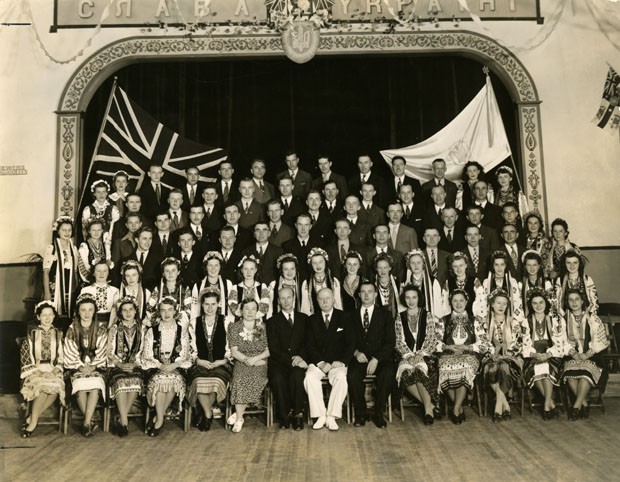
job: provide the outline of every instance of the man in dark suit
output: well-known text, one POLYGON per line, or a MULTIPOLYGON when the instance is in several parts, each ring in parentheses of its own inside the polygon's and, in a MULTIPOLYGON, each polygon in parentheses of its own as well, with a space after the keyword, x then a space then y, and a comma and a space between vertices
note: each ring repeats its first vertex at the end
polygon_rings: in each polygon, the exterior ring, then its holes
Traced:
POLYGON ((487 264, 489 258, 492 252, 488 248, 484 247, 480 244, 481 238, 479 228, 474 225, 470 225, 466 228, 465 237, 467 245, 464 251, 468 258, 469 271, 481 282, 485 279, 488 273, 487 264))
MULTIPOLYGON (((357 251, 362 257, 367 247, 353 243, 350 239, 351 228, 349 223, 346 219, 342 218, 335 222, 334 232, 336 237, 335 241, 328 244, 326 250, 329 259, 328 264, 331 275, 341 280, 343 273, 343 264, 346 254, 350 251, 357 251)), ((364 268, 363 263, 361 268, 364 268)))
POLYGON ((517 243, 518 237, 518 231, 514 225, 506 224, 502 229, 501 237, 504 242, 499 249, 508 254, 508 266, 511 275, 515 280, 519 281, 523 279, 523 269, 522 256, 525 250, 525 248, 517 243))
POLYGON ((321 310, 311 316, 308 322, 306 343, 309 367, 306 372, 304 383, 308 396, 311 417, 317 419, 312 428, 321 429, 326 425, 332 431, 338 430, 336 419, 342 417, 342 406, 347 395, 348 388, 347 379, 347 365, 351 362, 355 345, 355 332, 348 316, 343 312, 334 308, 334 294, 330 288, 322 288, 317 295, 317 301, 321 310), (326 375, 332 388, 329 398, 328 407, 325 406, 321 381, 326 375))
POLYGON ((348 180, 349 193, 357 195, 361 192, 361 187, 364 182, 368 182, 373 185, 377 193, 377 197, 375 201, 383 210, 387 205, 386 187, 382 177, 377 173, 372 171, 373 162, 369 154, 364 153, 359 155, 357 164, 358 166, 359 172, 348 180))
POLYGON ((120 272, 122 261, 129 259, 129 258, 134 251, 137 245, 136 234, 142 226, 139 213, 131 212, 125 216, 126 233, 122 238, 113 240, 111 258, 115 266, 111 274, 112 284, 115 286, 120 286, 121 279, 121 272, 120 272))
POLYGON ((388 202, 390 203, 399 201, 400 192, 400 188, 405 185, 411 186, 411 189, 414 196, 418 196, 421 189, 421 185, 419 181, 405 174, 405 168, 406 164, 405 159, 401 156, 396 156, 392 158, 391 163, 393 175, 387 185, 389 192, 389 197, 388 202))
POLYGON ((496 230, 482 223, 484 216, 482 212, 482 207, 474 204, 467 208, 467 220, 469 224, 478 227, 480 238, 479 244, 482 249, 491 253, 499 249, 500 245, 500 241, 498 233, 496 230))
POLYGON ((448 265, 447 261, 449 253, 438 248, 438 244, 440 240, 440 234, 437 228, 430 227, 425 230, 423 238, 425 245, 424 252, 427 272, 430 274, 432 279, 437 279, 441 287, 444 287, 447 280, 448 272, 448 265))
POLYGON ((481 207, 483 216, 482 223, 498 231, 500 230, 503 223, 502 218, 502 209, 498 206, 488 201, 487 197, 488 191, 488 185, 485 181, 479 180, 474 185, 474 200, 475 204, 481 207))
POLYGON ((202 191, 204 187, 204 183, 200 182, 199 183, 200 173, 197 167, 188 167, 185 171, 187 182, 182 188, 183 198, 183 207, 187 212, 191 206, 197 206, 202 204, 202 191))
POLYGON ((222 209, 229 204, 237 201, 239 196, 238 183, 233 180, 234 169, 231 163, 226 160, 219 165, 218 173, 220 177, 215 184, 217 196, 217 203, 221 211, 222 209))
POLYGON ((254 237, 256 242, 249 245, 242 253, 245 256, 253 256, 259 260, 258 274, 260 275, 260 281, 267 285, 276 279, 276 264, 277 258, 283 254, 283 249, 273 244, 268 241, 270 233, 268 223, 260 222, 254 226, 254 237))
POLYGON ((234 228, 231 226, 225 226, 221 228, 219 235, 219 243, 220 247, 216 249, 222 256, 223 260, 220 274, 225 279, 230 281, 234 284, 238 282, 237 273, 238 265, 242 258, 241 250, 236 247, 236 237, 234 228))
POLYGON ((151 249, 153 237, 153 230, 148 227, 143 227, 136 233, 137 245, 135 251, 126 259, 132 259, 138 261, 141 265, 143 270, 142 275, 142 285, 147 289, 151 291, 159 284, 160 278, 160 264, 162 261, 162 257, 151 249))
POLYGON ((210 248, 210 241, 208 232, 205 229, 203 225, 205 214, 203 205, 191 206, 189 213, 190 222, 188 226, 195 236, 195 244, 193 250, 200 259, 201 259, 210 248))
POLYGON ((465 235, 465 230, 462 224, 458 222, 458 218, 457 209, 450 207, 444 208, 441 215, 443 224, 440 236, 439 248, 450 253, 463 250, 466 246, 465 235))
POLYGON ((267 216, 269 219, 269 227, 270 231, 269 242, 281 248, 283 244, 294 237, 295 233, 293 229, 282 221, 282 210, 281 201, 277 199, 273 199, 267 203, 267 216))
POLYGON ((289 177, 282 177, 278 183, 278 189, 280 193, 279 199, 283 210, 282 217, 282 221, 290 226, 292 226, 296 222, 297 216, 306 210, 302 201, 293 195, 293 180, 289 177))
POLYGON ((429 204, 428 202, 422 218, 423 228, 434 227, 441 231, 443 224, 441 216, 443 209, 454 206, 447 205, 445 188, 441 186, 434 186, 431 190, 431 201, 429 204))
POLYGON ((168 196, 169 211, 171 220, 171 230, 174 231, 178 229, 186 227, 189 223, 189 218, 187 212, 182 210, 183 196, 181 189, 173 189, 168 196))
POLYGON ((253 159, 251 166, 252 180, 255 187, 253 196, 256 201, 263 206, 271 199, 275 198, 276 194, 274 185, 264 180, 264 176, 266 172, 266 168, 264 160, 260 159, 253 159))
MULTIPOLYGON (((414 194, 411 186, 406 184, 400 187, 399 197, 403 212, 401 223, 414 229, 419 236, 421 236, 423 229, 422 221, 423 209, 423 203, 419 200, 421 199, 420 195, 414 200, 414 194)), ((419 238, 417 243, 421 243, 421 238, 419 238)))
POLYGON ((446 165, 445 160, 438 158, 432 161, 432 166, 431 166, 434 176, 431 180, 421 185, 421 199, 424 204, 428 205, 432 204, 431 191, 435 186, 443 186, 446 193, 446 197, 445 199, 448 206, 454 207, 456 204, 456 198, 458 189, 455 183, 449 180, 445 179, 446 165))
POLYGON ((333 223, 328 213, 320 210, 322 202, 320 192, 312 190, 308 195, 306 200, 307 212, 310 216, 312 226, 311 233, 315 241, 320 247, 324 248, 333 237, 332 227, 333 223))
POLYGON ((373 238, 376 246, 367 248, 362 254, 365 262, 365 272, 369 274, 373 272, 374 268, 374 260, 376 256, 382 253, 388 254, 392 258, 393 262, 391 273, 400 281, 404 279, 406 271, 403 254, 389 246, 390 234, 387 224, 378 224, 373 231, 373 238))
POLYGON ((374 201, 376 193, 374 186, 368 182, 362 183, 361 192, 361 207, 358 213, 358 215, 362 221, 368 224, 372 230, 376 225, 386 223, 386 217, 385 210, 377 205, 374 201))
POLYGON ((293 187, 292 194, 293 196, 304 200, 311 189, 312 183, 312 176, 307 172, 299 168, 299 158, 296 152, 290 149, 285 156, 285 162, 287 166, 287 170, 280 172, 277 177, 281 179, 285 177, 290 177, 293 182, 293 187))
POLYGON ((152 220, 158 212, 168 209, 168 197, 170 190, 161 183, 161 180, 164 175, 163 169, 161 165, 152 164, 149 168, 147 175, 149 179, 142 184, 138 193, 140 195, 142 203, 142 213, 148 218, 152 220))
POLYGON ((226 225, 233 227, 234 233, 235 231, 236 241, 235 245, 240 251, 242 251, 253 242, 253 233, 248 229, 244 228, 239 224, 240 214, 238 206, 235 204, 229 204, 224 210, 224 218, 226 222, 226 225))
POLYGON ((294 310, 295 304, 295 294, 291 288, 281 288, 277 294, 280 310, 270 319, 266 323, 269 350, 270 354, 268 366, 268 373, 269 383, 274 394, 280 422, 280 428, 288 428, 292 425, 295 430, 302 430, 305 424, 304 413, 307 397, 304 386, 304 379, 308 366, 306 348, 306 334, 307 316, 294 310))
POLYGON ((357 427, 365 425, 367 414, 364 379, 370 375, 376 375, 376 391, 373 421, 378 428, 383 428, 387 425, 383 414, 392 385, 395 374, 393 359, 395 341, 394 322, 389 312, 383 308, 375 305, 377 293, 374 284, 364 281, 359 288, 361 303, 361 308, 352 314, 352 322, 356 336, 354 356, 348 367, 347 379, 352 402, 356 412, 354 425, 357 427))
POLYGON ((290 253, 296 256, 298 260, 299 275, 300 279, 307 279, 309 272, 307 256, 311 249, 315 246, 314 241, 311 235, 311 221, 310 217, 306 212, 298 216, 295 225, 297 235, 291 239, 282 244, 282 248, 285 253, 290 253))
POLYGON ((217 201, 218 197, 215 184, 209 184, 204 187, 202 193, 203 204, 202 204, 205 214, 202 222, 203 228, 207 233, 208 237, 208 244, 212 246, 216 244, 216 239, 219 234, 219 230, 223 224, 223 210, 220 210, 217 201))
POLYGON ((155 218, 155 223, 156 229, 153 236, 152 249, 160 254, 163 258, 173 256, 174 252, 178 248, 175 237, 171 230, 171 220, 169 211, 164 211, 164 212, 157 214, 155 218))
POLYGON ((527 235, 526 231, 523 226, 520 216, 517 203, 510 201, 512 202, 506 202, 502 207, 502 215, 503 223, 497 231, 500 233, 501 229, 504 225, 509 224, 513 225, 517 231, 518 235, 517 240, 518 245, 525 246, 527 235))
POLYGON ((327 181, 323 187, 322 192, 324 199, 320 208, 323 213, 329 216, 332 224, 338 219, 344 216, 344 201, 340 200, 339 190, 335 181, 327 181))
POLYGON ((328 156, 324 155, 319 155, 317 163, 319 170, 321 174, 312 181, 312 189, 319 191, 323 190, 325 185, 329 182, 333 182, 338 190, 338 196, 337 198, 342 204, 348 195, 348 186, 345 177, 332 171, 332 163, 328 156))
POLYGON ((265 216, 263 207, 259 202, 254 199, 255 186, 253 180, 248 178, 240 180, 239 189, 241 195, 240 199, 235 203, 239 210, 240 216, 239 221, 239 225, 247 229, 251 229, 256 223, 265 221, 265 216))
POLYGON ((129 232, 126 223, 126 219, 129 214, 134 214, 138 215, 140 222, 140 226, 148 226, 152 228, 153 226, 152 220, 146 217, 141 211, 142 204, 141 197, 137 194, 128 194, 126 198, 126 210, 124 220, 120 220, 114 223, 114 226, 112 232, 112 243, 122 238, 129 232))
POLYGON ((178 243, 179 249, 178 258, 181 262, 181 266, 180 275, 186 287, 193 288, 194 284, 198 282, 202 279, 201 273, 202 269, 202 258, 194 249, 196 241, 194 233, 190 227, 180 228, 178 235, 178 243))
POLYGON ((360 202, 358 198, 350 194, 345 201, 345 206, 346 218, 349 222, 351 227, 351 232, 349 236, 352 242, 359 245, 368 246, 372 246, 372 241, 370 229, 370 226, 359 218, 360 202))

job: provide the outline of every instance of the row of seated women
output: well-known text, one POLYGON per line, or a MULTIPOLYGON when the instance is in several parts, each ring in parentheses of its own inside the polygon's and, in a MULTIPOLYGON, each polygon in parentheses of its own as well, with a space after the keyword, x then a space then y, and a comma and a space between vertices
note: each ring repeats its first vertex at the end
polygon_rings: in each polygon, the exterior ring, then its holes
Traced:
MULTIPOLYGON (((230 382, 231 400, 235 405, 234 432, 242 430, 245 405, 258 402, 267 381, 268 343, 264 320, 276 310, 269 293, 288 289, 295 294, 297 310, 307 314, 317 313, 316 292, 327 287, 333 291, 337 310, 355 311, 359 298, 345 277, 342 286, 326 272, 327 254, 315 249, 307 256, 314 275, 300 286, 295 275, 297 260, 287 254, 279 261, 280 278, 272 288, 255 284, 257 260, 245 259, 241 264, 244 281, 232 288, 219 277, 217 256, 205 260, 207 275, 193 295, 184 294, 180 303, 174 292, 142 298, 144 313, 142 317, 139 298, 126 293, 117 304, 117 319, 108 330, 96 320, 97 298, 86 292, 76 301, 76 318, 64 337, 52 326, 56 313, 53 304, 44 301, 36 308, 40 326, 30 332, 22 354, 23 395, 34 403, 21 433, 28 437, 36 426, 39 415, 59 397, 64 402, 63 367, 68 373, 68 383, 84 416, 83 435, 93 435, 92 419, 99 397, 114 397, 119 412, 118 435, 127 435, 127 414, 136 397, 143 392, 156 414, 149 424, 149 435, 156 436, 163 426, 165 416, 176 399, 178 409, 186 394, 191 405, 201 405, 203 416, 198 426, 205 431, 210 427, 214 403, 222 401, 230 382)), ((583 273, 583 259, 573 251, 565 253, 566 277, 555 288, 546 282, 522 286, 505 274, 505 259, 497 254, 491 275, 482 282, 469 276, 465 256, 456 252, 450 259, 452 277, 444 291, 426 272, 421 252, 415 251, 408 256, 409 282, 401 290, 390 275, 390 256, 380 255, 375 259, 377 302, 393 314, 399 365, 395 379, 425 406, 424 423, 433 423, 439 395, 446 393, 453 401, 452 419, 458 424, 464 420, 463 404, 482 366, 483 381, 495 394, 494 422, 510 418, 509 398, 522 380, 544 396, 544 419, 557 416, 552 388, 565 381, 575 397, 568 418, 588 417, 588 391, 599 382, 602 371, 598 355, 607 347, 606 331, 596 313, 596 296, 593 284, 583 273)), ((140 266, 132 263, 124 268, 124 275, 132 274, 139 284, 140 266)), ((362 262, 356 252, 345 260, 350 274, 352 264, 362 262)), ((369 281, 358 278, 357 287, 369 281)))

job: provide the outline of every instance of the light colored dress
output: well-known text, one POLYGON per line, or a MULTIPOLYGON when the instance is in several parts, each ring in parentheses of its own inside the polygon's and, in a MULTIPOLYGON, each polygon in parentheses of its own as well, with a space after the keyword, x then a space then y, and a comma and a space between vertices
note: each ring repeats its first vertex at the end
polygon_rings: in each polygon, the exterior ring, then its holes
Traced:
POLYGON ((97 389, 101 391, 102 398, 106 399, 106 387, 103 372, 106 368, 107 360, 107 332, 105 327, 93 321, 88 329, 83 328, 79 321, 74 321, 70 326, 66 334, 63 347, 65 368, 71 370, 72 394, 82 391, 97 389), (92 373, 88 374, 83 373, 78 369, 88 364, 96 368, 92 373))

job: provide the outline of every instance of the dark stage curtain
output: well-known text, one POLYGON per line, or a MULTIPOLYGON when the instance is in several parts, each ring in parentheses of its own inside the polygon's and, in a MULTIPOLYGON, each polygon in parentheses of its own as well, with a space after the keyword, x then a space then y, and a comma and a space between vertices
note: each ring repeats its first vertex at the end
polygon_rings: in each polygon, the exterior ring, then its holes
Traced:
MULTIPOLYGON (((428 138, 451 121, 473 98, 484 85, 482 63, 456 56, 386 56, 365 56, 317 57, 306 64, 298 65, 285 58, 178 62, 144 62, 129 66, 116 73, 119 85, 142 107, 165 125, 194 141, 227 149, 237 177, 248 175, 250 162, 255 156, 267 160, 269 180, 284 167, 284 153, 290 146, 298 150, 302 167, 317 176, 316 157, 318 153, 329 153, 335 171, 350 175, 359 152, 366 151, 372 155, 376 168, 387 174, 388 169, 378 150, 408 146, 428 138)), ((82 172, 86 175, 112 84, 110 77, 94 95, 85 115, 85 165, 82 172)), ((491 73, 495 91, 515 160, 519 166, 515 105, 500 80, 491 73)))

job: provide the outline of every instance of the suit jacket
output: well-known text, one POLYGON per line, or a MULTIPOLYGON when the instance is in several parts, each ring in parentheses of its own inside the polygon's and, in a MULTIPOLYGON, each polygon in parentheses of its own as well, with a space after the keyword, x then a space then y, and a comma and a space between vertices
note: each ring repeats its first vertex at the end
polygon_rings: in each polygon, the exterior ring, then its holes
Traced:
POLYGON ((214 205, 211 209, 211 214, 207 216, 207 210, 205 207, 205 215, 203 219, 202 224, 204 230, 210 233, 217 232, 224 225, 225 221, 223 217, 223 213, 218 205, 214 203, 214 205))
MULTIPOLYGON (((224 260, 222 262, 221 274, 222 278, 227 280, 234 284, 238 283, 237 271, 238 265, 241 260, 243 256, 241 250, 235 247, 232 251, 229 257, 228 261, 224 260)), ((223 256, 221 249, 216 250, 223 256)))
POLYGON ((263 205, 254 199, 253 199, 248 208, 247 212, 245 211, 242 200, 237 201, 235 204, 238 206, 240 215, 239 225, 247 229, 253 228, 254 225, 260 222, 265 222, 265 214, 263 205))
MULTIPOLYGON (((339 246, 338 240, 334 240, 328 244, 326 251, 329 258, 328 265, 331 275, 341 280, 346 273, 342 265, 342 261, 340 257, 339 246)), ((362 245, 356 244, 349 240, 349 247, 347 251, 356 251, 363 257, 367 247, 362 245)), ((365 263, 362 263, 362 269, 365 275, 366 266, 365 263)))
POLYGON ((361 220, 358 215, 355 225, 351 225, 351 232, 349 236, 350 240, 354 243, 360 245, 366 246, 370 246, 373 244, 371 234, 370 225, 361 220))
POLYGON ((274 365, 290 370, 293 356, 300 356, 305 362, 307 357, 306 342, 306 333, 308 321, 308 317, 304 314, 300 312, 293 312, 293 327, 282 312, 278 312, 266 321, 266 325, 269 351, 269 365, 274 365))
POLYGON ((343 200, 337 199, 331 213, 327 206, 327 202, 324 200, 321 205, 320 210, 321 213, 329 217, 333 228, 335 221, 345 216, 343 200))
MULTIPOLYGON (((297 197, 301 198, 305 200, 306 196, 310 191, 312 187, 312 176, 308 172, 298 168, 295 178, 293 182, 293 191, 292 193, 293 197, 297 197)), ((290 176, 288 169, 278 173, 277 178, 280 179, 284 177, 290 176)))
MULTIPOLYGON (((446 193, 446 205, 450 207, 455 207, 456 203, 456 198, 458 190, 457 185, 453 182, 447 179, 444 179, 444 186, 446 193)), ((433 202, 431 196, 432 188, 436 186, 435 179, 430 179, 432 180, 426 182, 421 185, 421 191, 420 189, 421 198, 427 206, 432 206, 433 202)))
MULTIPOLYGON (((290 226, 294 226, 296 222, 298 215, 304 212, 306 212, 307 208, 304 202, 294 196, 291 200, 288 208, 285 208, 283 203, 282 206, 283 210, 282 221, 290 226)), ((282 198, 280 196, 279 200, 282 202, 282 198)))
MULTIPOLYGON (((148 253, 143 264, 142 283, 143 287, 152 292, 155 287, 159 284, 160 278, 160 264, 163 259, 160 255, 151 248, 148 253)), ((131 255, 127 259, 139 261, 138 257, 136 255, 136 250, 134 249, 131 255)))
POLYGON ((504 223, 502 216, 502 208, 494 204, 487 202, 483 210, 483 215, 482 224, 490 227, 500 232, 502 227, 504 223))
POLYGON ((418 236, 415 230, 410 227, 405 225, 401 222, 398 228, 398 232, 396 238, 396 246, 393 245, 391 235, 388 244, 389 246, 399 252, 403 255, 414 249, 418 248, 418 236))
POLYGON ((174 232, 169 232, 167 235, 167 243, 166 248, 164 251, 159 233, 156 230, 153 234, 153 240, 152 244, 151 249, 156 250, 163 258, 173 256, 176 249, 178 249, 178 236, 174 236, 174 232))
POLYGON ((375 304, 368 328, 367 332, 364 331, 362 313, 365 308, 357 309, 352 313, 352 321, 355 333, 355 349, 365 354, 368 359, 375 358, 379 361, 391 361, 393 356, 395 344, 395 336, 394 321, 389 311, 375 304))
MULTIPOLYGON (((403 254, 396 250, 388 246, 387 250, 387 254, 393 258, 393 266, 391 272, 400 283, 405 278, 406 270, 404 258, 403 254)), ((364 259, 365 271, 366 276, 374 279, 374 268, 373 263, 375 258, 378 254, 376 247, 367 248, 361 253, 364 259)))
MULTIPOLYGON (((235 245, 235 249, 241 252, 247 247, 255 241, 253 235, 251 231, 237 224, 236 238, 235 245)), ((222 247, 219 241, 219 237, 212 236, 213 240, 211 242, 210 249, 218 251, 222 247)))
MULTIPOLYGON (((339 191, 338 196, 339 201, 343 202, 349 193, 347 182, 344 176, 337 174, 332 171, 329 176, 328 181, 334 181, 339 191)), ((312 188, 321 192, 326 182, 323 179, 321 174, 312 181, 312 188)))
MULTIPOLYGON (((114 223, 112 234, 112 241, 119 240, 125 236, 128 232, 126 225, 125 219, 122 219, 114 223)), ((144 214, 140 213, 140 218, 142 223, 142 227, 147 226, 153 228, 153 224, 150 219, 145 216, 144 214)))
POLYGON ((184 211, 180 211, 179 221, 175 223, 173 211, 169 211, 170 216, 171 220, 170 230, 173 231, 183 228, 189 225, 189 215, 184 211))
POLYGON ((371 206, 370 210, 366 210, 363 204, 361 208, 358 212, 358 217, 369 225, 372 231, 377 224, 382 224, 386 222, 386 214, 384 210, 375 203, 373 202, 371 206))
POLYGON ((189 228, 190 227, 196 236, 195 244, 193 248, 193 252, 202 260, 203 257, 206 252, 209 251, 211 244, 211 239, 208 231, 201 225, 201 236, 200 240, 196 234, 196 230, 190 222, 189 228))
POLYGON ((457 251, 462 251, 467 245, 465 238, 465 231, 462 225, 456 223, 453 229, 452 238, 452 242, 449 242, 445 233, 444 227, 441 228, 440 233, 440 239, 438 247, 441 249, 450 253, 453 253, 457 251))
POLYGON ((479 246, 478 254, 479 258, 478 268, 476 271, 473 261, 473 255, 468 245, 463 251, 467 255, 468 259, 469 271, 481 282, 487 277, 488 273, 488 261, 490 256, 492 252, 486 248, 479 246))
MULTIPOLYGON (((448 276, 448 265, 447 261, 450 253, 437 248, 437 274, 436 278, 438 281, 441 287, 445 286, 446 281, 448 276)), ((429 274, 432 273, 430 259, 427 249, 424 249, 425 260, 426 264, 426 268, 429 274)))
MULTIPOLYGON (((375 189, 376 193, 374 200, 378 205, 384 209, 387 209, 387 203, 388 195, 386 191, 387 190, 383 178, 376 172, 372 170, 367 180, 367 182, 371 183, 375 189)), ((354 176, 350 177, 348 181, 349 191, 351 195, 354 195, 361 199, 361 174, 358 170, 354 176)))
MULTIPOLYGON (((260 276, 260 281, 267 285, 276 279, 276 272, 277 274, 276 264, 277 258, 283 254, 282 248, 270 243, 268 243, 264 253, 260 258, 260 262, 258 272, 260 276)), ((256 243, 251 243, 243 252, 243 256, 252 256, 259 258, 256 248, 256 243)))
POLYGON ((149 179, 145 179, 138 193, 141 198, 141 212, 149 219, 154 220, 156 215, 157 214, 168 209, 169 208, 168 201, 168 196, 171 190, 160 183, 161 192, 160 195, 160 200, 158 203, 156 194, 149 179))
POLYGON ((263 188, 261 189, 260 185, 253 179, 255 190, 253 196, 254 198, 259 204, 264 205, 271 199, 276 198, 276 193, 274 185, 262 179, 263 188))
POLYGON ((239 187, 239 183, 235 180, 231 180, 228 198, 224 199, 222 184, 222 180, 221 178, 216 181, 215 186, 216 191, 218 196, 216 203, 222 213, 224 207, 237 201, 240 197, 239 187))
POLYGON ((356 340, 355 331, 347 314, 340 310, 334 309, 331 316, 329 327, 326 327, 322 312, 316 313, 309 318, 307 326, 307 340, 306 345, 308 354, 308 358, 307 362, 316 364, 322 361, 329 363, 338 361, 348 365, 352 359, 355 348, 355 344, 356 340))
MULTIPOLYGON (((423 230, 432 227, 438 229, 441 233, 443 226, 443 222, 441 216, 437 212, 436 207, 431 201, 430 205, 426 207, 422 216, 422 220, 423 230)), ((447 201, 445 207, 448 207, 447 201)))
POLYGON ((311 232, 315 242, 321 247, 324 248, 327 244, 334 236, 333 227, 333 223, 329 215, 320 211, 316 220, 312 225, 311 232))
POLYGON ((508 256, 508 267, 510 271, 511 276, 517 280, 523 280, 523 265, 521 260, 524 252, 525 248, 517 243, 516 248, 518 259, 518 263, 515 265, 510 255, 510 251, 507 249, 505 242, 500 246, 500 250, 505 252, 508 256))
POLYGON ((295 230, 288 225, 282 222, 278 231, 274 237, 271 233, 268 241, 273 244, 280 247, 287 241, 291 239, 295 236, 295 230))
POLYGON ((479 227, 481 238, 479 243, 481 248, 483 248, 491 253, 499 249, 501 244, 501 242, 497 231, 491 227, 481 224, 479 227))
MULTIPOLYGON (((399 193, 397 190, 397 182, 395 176, 390 176, 386 182, 389 195, 388 200, 389 203, 398 202, 399 200, 399 193)), ((418 198, 421 188, 421 184, 418 180, 409 176, 405 175, 403 185, 410 185, 414 194, 414 198, 418 198)))
POLYGON ((202 191, 206 184, 199 182, 195 187, 195 191, 194 202, 190 202, 190 197, 189 188, 187 183, 182 187, 183 199, 182 209, 189 212, 190 207, 194 207, 199 206, 203 204, 202 191))
POLYGON ((178 255, 181 262, 181 270, 180 274, 185 286, 192 288, 195 283, 199 282, 202 278, 202 258, 199 253, 194 250, 193 249, 191 258, 186 263, 183 259, 182 253, 178 255))

